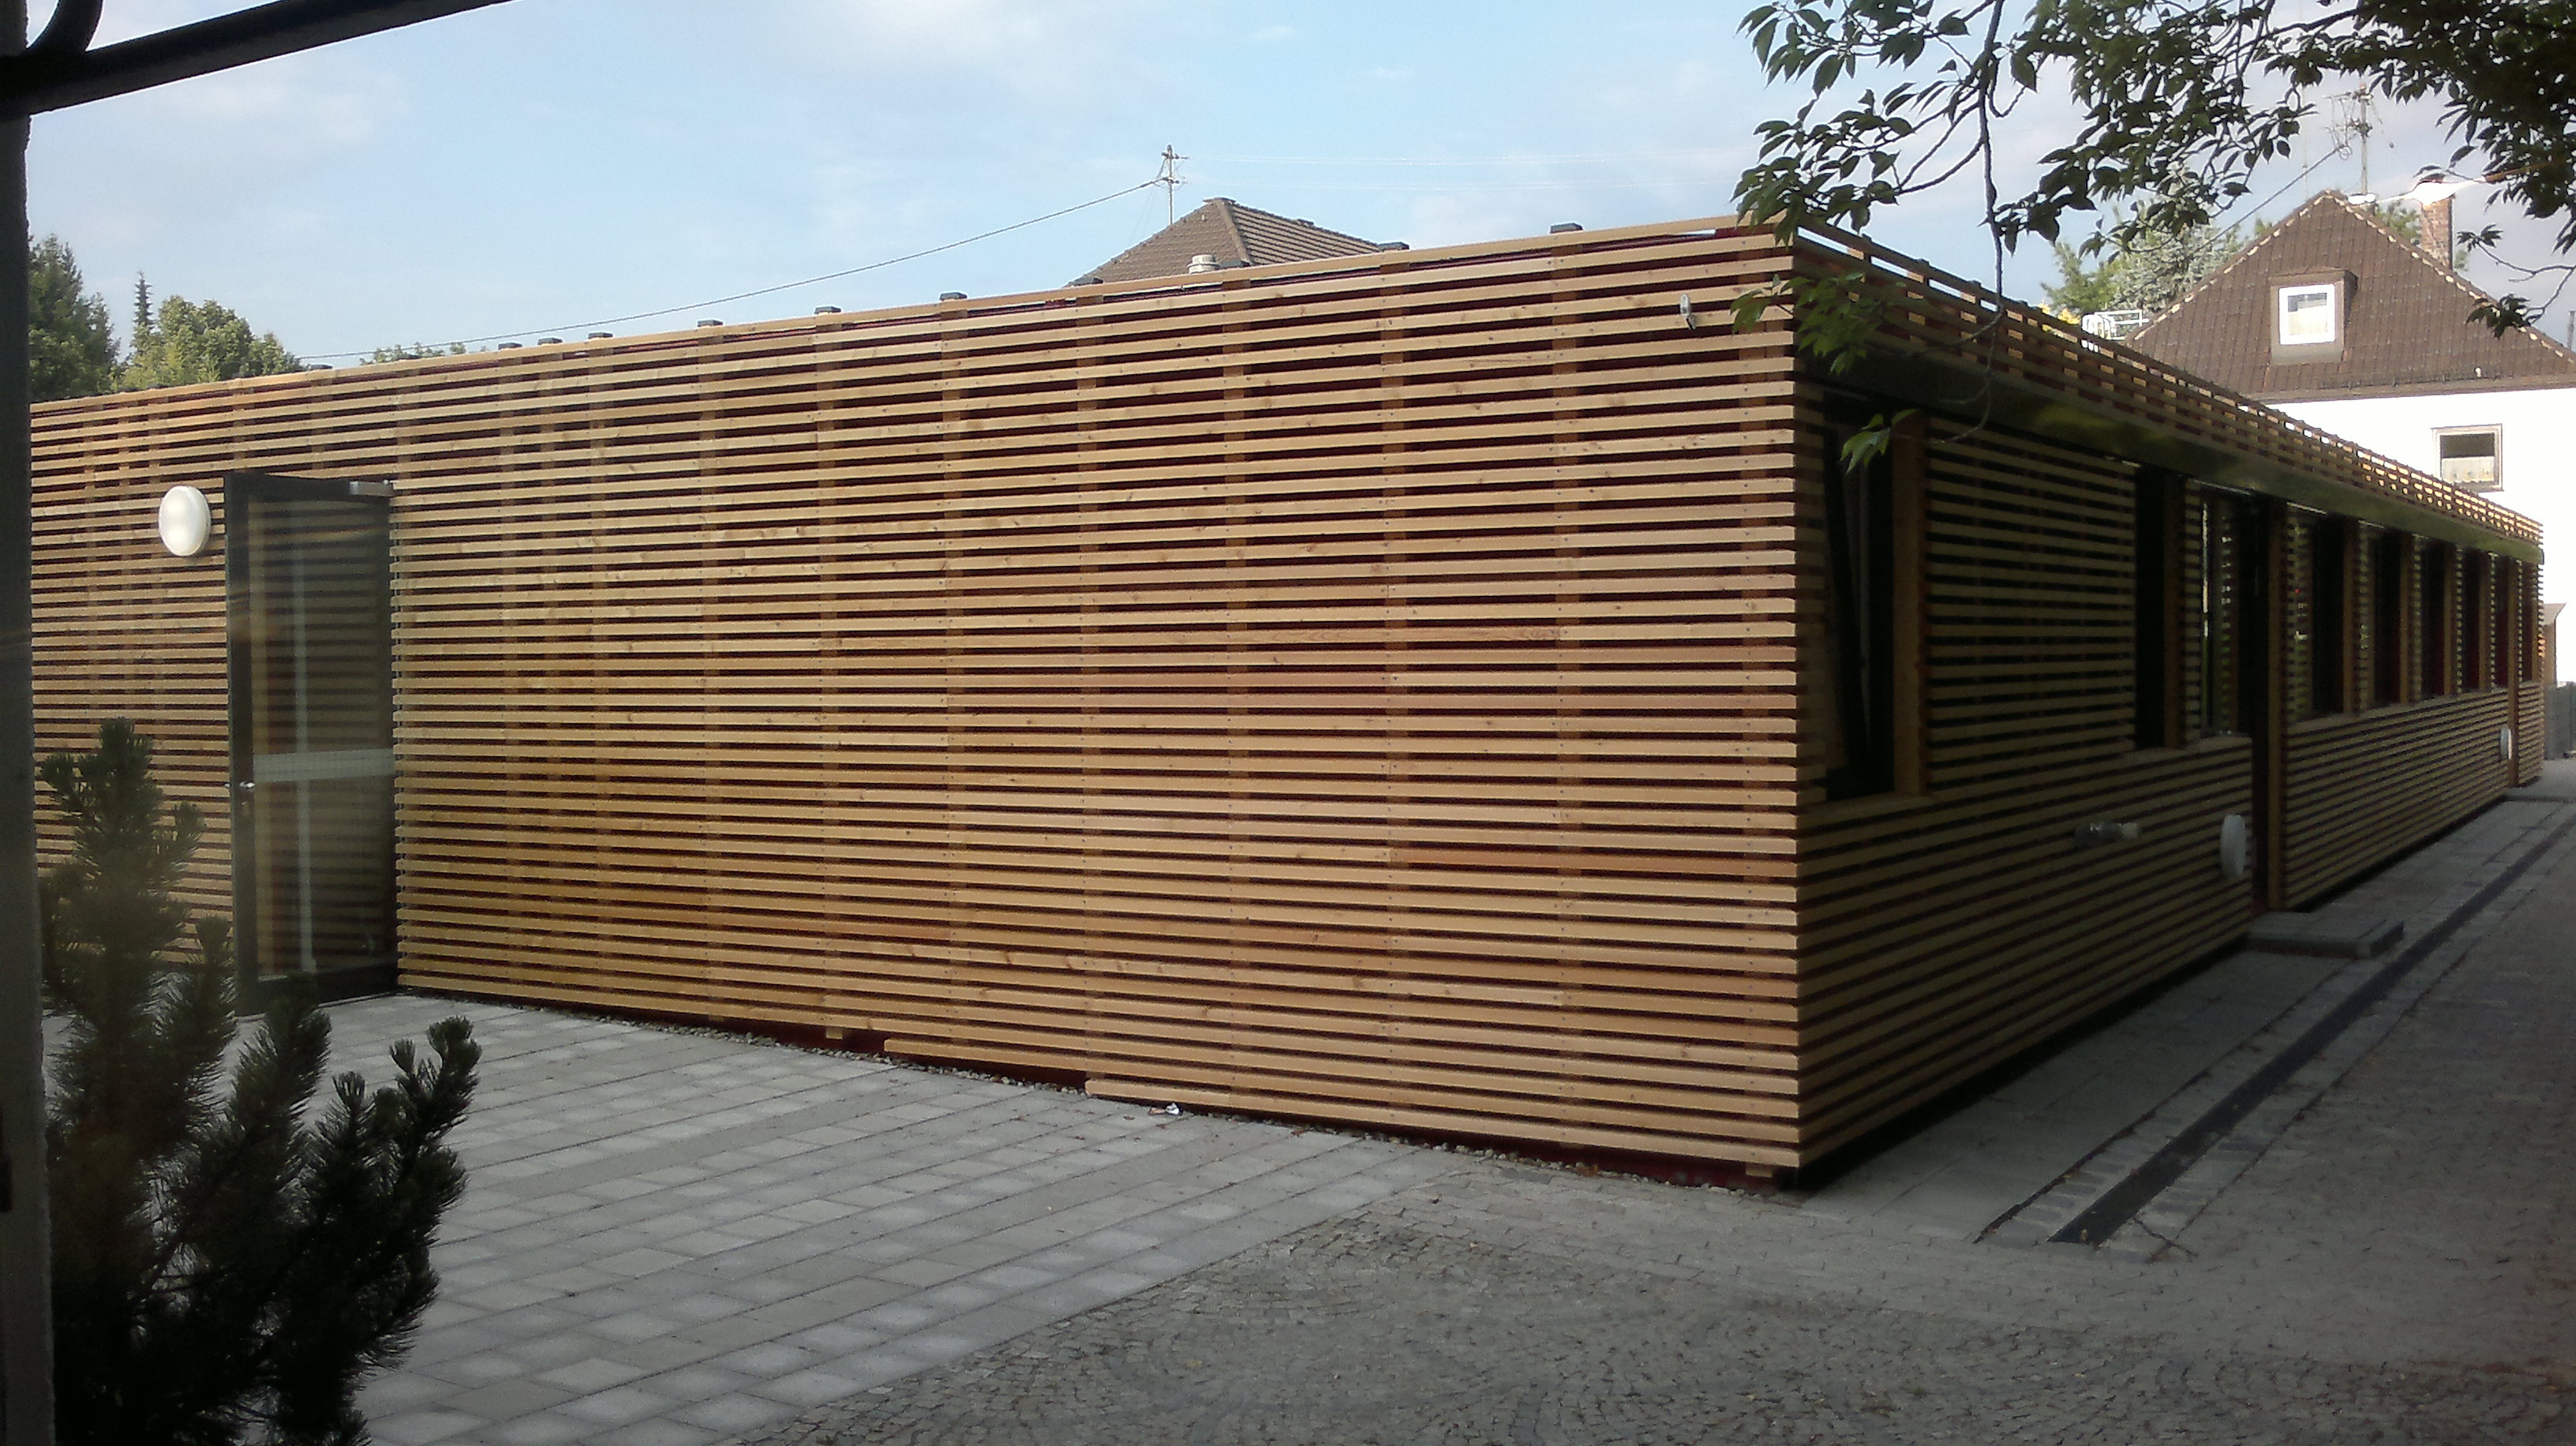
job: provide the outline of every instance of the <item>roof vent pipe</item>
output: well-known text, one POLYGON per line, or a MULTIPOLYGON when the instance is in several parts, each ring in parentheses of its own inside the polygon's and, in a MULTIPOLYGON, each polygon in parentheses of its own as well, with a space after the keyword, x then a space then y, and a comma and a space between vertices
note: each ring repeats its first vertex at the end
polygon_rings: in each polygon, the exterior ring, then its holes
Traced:
POLYGON ((1213 272, 1221 269, 1218 258, 1213 253, 1201 253, 1192 256, 1187 266, 1187 274, 1199 274, 1213 272))

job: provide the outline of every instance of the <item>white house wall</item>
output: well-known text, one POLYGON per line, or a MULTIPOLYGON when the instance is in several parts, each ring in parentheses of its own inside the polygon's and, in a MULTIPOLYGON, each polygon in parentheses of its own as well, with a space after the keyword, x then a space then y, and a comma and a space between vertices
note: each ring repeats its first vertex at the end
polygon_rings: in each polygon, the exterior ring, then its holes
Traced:
MULTIPOLYGON (((2561 539, 2576 539, 2576 388, 2554 387, 2525 390, 2282 402, 2277 409, 2408 466, 2439 475, 2436 428, 2495 425, 2500 428, 2498 462, 2502 487, 2486 497, 2542 524, 2544 552, 2554 553, 2561 539)), ((2540 589, 2546 601, 2576 601, 2576 564, 2544 563, 2540 589)))

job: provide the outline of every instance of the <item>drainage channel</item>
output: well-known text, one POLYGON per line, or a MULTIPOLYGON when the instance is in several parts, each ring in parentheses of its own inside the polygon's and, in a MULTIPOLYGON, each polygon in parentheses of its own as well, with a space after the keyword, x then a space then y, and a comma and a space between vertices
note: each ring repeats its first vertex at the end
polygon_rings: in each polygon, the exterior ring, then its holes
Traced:
MULTIPOLYGON (((2163 1197, 2222 1145, 2239 1158, 2229 1180, 2260 1151, 2261 1146, 2229 1142, 2246 1121, 2337 1045, 2356 1023, 2410 982, 2408 1005, 2444 973, 2466 944, 2436 969, 2425 969, 2465 927, 2485 914, 2537 864, 2576 831, 2576 808, 2569 815, 2384 965, 2367 976, 2292 1039, 2138 1161, 2106 1181, 2091 1166, 2125 1141, 2115 1139, 2059 1182, 1992 1221, 1983 1237, 2001 1244, 2049 1243, 2101 1247, 2126 1233, 2160 1243, 2165 1235, 2139 1223, 2163 1197), (2047 1222, 2064 1217, 2052 1231, 2047 1222)), ((2354 1040, 2357 1046, 2306 1094, 2309 1099, 2331 1084, 2375 1040, 2354 1040)), ((2290 1110, 2274 1123, 2286 1125, 2290 1110)))

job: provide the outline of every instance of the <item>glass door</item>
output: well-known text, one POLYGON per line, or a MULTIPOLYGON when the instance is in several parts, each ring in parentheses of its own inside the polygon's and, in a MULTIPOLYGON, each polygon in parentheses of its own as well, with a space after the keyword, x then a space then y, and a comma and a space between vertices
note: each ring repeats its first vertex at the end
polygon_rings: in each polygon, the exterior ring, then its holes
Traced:
POLYGON ((326 1000, 389 990, 395 970, 389 484, 234 474, 225 479, 235 930, 247 1008, 287 975, 312 975, 326 1000))

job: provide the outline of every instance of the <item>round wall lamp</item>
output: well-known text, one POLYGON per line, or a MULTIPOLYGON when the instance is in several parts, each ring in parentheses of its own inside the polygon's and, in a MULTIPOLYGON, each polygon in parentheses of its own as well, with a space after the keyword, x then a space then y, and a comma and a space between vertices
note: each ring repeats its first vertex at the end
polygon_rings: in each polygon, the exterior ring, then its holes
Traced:
POLYGON ((2243 814, 2229 814, 2222 818, 2219 835, 2219 855, 2222 868, 2229 881, 2242 881, 2249 873, 2251 858, 2250 830, 2243 814))
POLYGON ((2515 740, 2514 731, 2510 725, 2505 725, 2499 728, 2498 743, 2501 758, 2508 763, 2515 758, 2515 740))
POLYGON ((159 537, 166 549, 176 557, 193 557, 203 552, 211 537, 211 509, 205 494, 192 486, 180 485, 170 488, 161 501, 158 514, 159 537))

